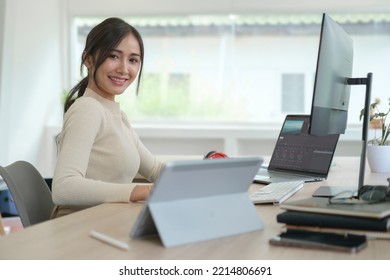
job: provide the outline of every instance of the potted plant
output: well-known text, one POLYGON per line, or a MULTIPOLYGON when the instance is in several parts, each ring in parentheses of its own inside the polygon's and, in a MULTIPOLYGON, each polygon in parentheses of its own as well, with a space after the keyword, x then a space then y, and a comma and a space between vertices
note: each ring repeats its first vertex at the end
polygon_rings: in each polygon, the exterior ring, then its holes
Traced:
MULTIPOLYGON (((388 106, 385 111, 381 111, 379 107, 380 99, 376 98, 374 103, 370 104, 370 124, 370 128, 374 129, 374 137, 368 141, 367 150, 367 158, 370 168, 372 172, 390 172, 390 147, 388 138, 390 133, 390 126, 387 121, 387 117, 390 111, 390 97, 388 100, 388 106), (378 129, 380 131, 379 136, 377 133, 378 129)), ((362 109, 360 113, 360 121, 364 114, 364 109, 362 109)))

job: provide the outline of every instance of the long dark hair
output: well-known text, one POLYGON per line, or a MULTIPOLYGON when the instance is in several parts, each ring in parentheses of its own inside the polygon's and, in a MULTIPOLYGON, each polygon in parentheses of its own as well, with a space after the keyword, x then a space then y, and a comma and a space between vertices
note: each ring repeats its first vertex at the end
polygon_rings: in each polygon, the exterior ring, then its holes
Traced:
MULTIPOLYGON (((133 34, 136 38, 140 47, 141 62, 136 89, 136 93, 138 94, 143 66, 144 54, 144 47, 142 38, 138 31, 132 26, 127 23, 123 20, 118 18, 108 18, 94 27, 89 33, 86 40, 86 44, 82 55, 80 69, 82 75, 84 62, 88 56, 93 57, 95 69, 93 76, 96 82, 96 71, 102 64, 109 55, 112 50, 129 34, 133 34)), ((88 84, 88 80, 90 73, 70 90, 65 101, 64 112, 66 112, 76 99, 84 95, 84 93, 88 84), (78 97, 75 97, 76 93, 78 97)))

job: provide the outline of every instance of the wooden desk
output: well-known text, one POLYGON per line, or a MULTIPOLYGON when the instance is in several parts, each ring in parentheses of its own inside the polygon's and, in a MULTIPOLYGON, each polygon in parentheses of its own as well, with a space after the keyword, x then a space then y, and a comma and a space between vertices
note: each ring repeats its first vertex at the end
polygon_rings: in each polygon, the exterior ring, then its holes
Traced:
MULTIPOLYGON (((244 260, 255 259, 330 259, 390 259, 390 240, 370 240, 367 248, 356 254, 321 251, 309 249, 300 249, 269 246, 268 242, 269 238, 279 233, 282 226, 276 222, 275 216, 282 211, 278 206, 268 205, 255 206, 265 225, 264 230, 171 248, 164 248, 158 238, 154 238, 142 240, 133 240, 129 237, 129 233, 141 208, 144 203, 114 203, 100 205, 86 210, 53 220, 42 223, 4 237, 0 237, 0 259, 136 259, 140 260, 149 259, 180 259, 184 260, 195 259, 240 259, 244 260), (130 251, 123 251, 91 238, 88 234, 91 228, 123 241, 127 241, 130 247, 130 251)), ((304 188, 290 199, 298 199, 308 197, 321 185, 339 185, 344 186, 353 185, 358 178, 358 158, 336 158, 327 182, 305 184, 304 188)), ((367 171, 366 178, 366 183, 379 183, 384 184, 389 174, 374 174, 367 171)), ((253 184, 249 191, 257 189, 260 185, 253 184)))

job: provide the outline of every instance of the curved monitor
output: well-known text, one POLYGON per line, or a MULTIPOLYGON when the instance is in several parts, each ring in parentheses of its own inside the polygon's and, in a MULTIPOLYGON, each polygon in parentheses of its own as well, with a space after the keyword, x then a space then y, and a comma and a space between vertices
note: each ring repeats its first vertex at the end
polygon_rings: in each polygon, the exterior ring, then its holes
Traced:
POLYGON ((353 41, 341 26, 326 14, 323 14, 319 48, 312 101, 311 114, 311 122, 309 132, 312 135, 322 136, 332 134, 344 134, 346 129, 347 123, 348 111, 350 92, 350 85, 347 84, 347 80, 352 76, 353 60, 353 41))

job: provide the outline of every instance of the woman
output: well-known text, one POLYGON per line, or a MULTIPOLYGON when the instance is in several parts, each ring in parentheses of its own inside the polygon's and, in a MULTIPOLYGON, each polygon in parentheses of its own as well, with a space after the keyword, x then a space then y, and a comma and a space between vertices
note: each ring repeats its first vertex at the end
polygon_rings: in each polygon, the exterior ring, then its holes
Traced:
POLYGON ((58 217, 91 206, 106 202, 122 202, 137 201, 146 199, 152 186, 138 185, 131 183, 138 173, 152 183, 159 175, 163 164, 154 157, 143 145, 130 124, 127 118, 115 101, 116 96, 122 94, 138 77, 136 92, 139 88, 144 54, 143 40, 137 30, 119 18, 108 18, 92 29, 86 39, 86 45, 82 55, 81 69, 85 66, 88 70, 88 75, 70 91, 65 103, 65 111, 63 128, 58 138, 59 152, 52 184, 53 200, 56 205, 52 217, 58 217))

